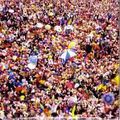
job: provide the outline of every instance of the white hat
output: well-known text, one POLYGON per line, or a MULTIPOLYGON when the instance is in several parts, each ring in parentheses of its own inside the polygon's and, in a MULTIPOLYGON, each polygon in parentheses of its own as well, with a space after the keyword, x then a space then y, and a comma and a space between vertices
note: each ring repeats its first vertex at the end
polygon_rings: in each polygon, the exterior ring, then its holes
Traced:
POLYGON ((49 16, 53 16, 55 14, 53 12, 49 12, 48 14, 49 16))
POLYGON ((64 31, 66 31, 68 29, 72 30, 73 32, 74 28, 72 25, 68 25, 64 27, 64 31))
POLYGON ((79 87, 79 84, 77 82, 74 87, 77 88, 79 87))
POLYGON ((43 24, 41 23, 37 23, 35 26, 35 27, 40 28, 44 27, 43 26, 43 24))
POLYGON ((51 27, 48 23, 46 26, 45 24, 45 29, 48 30, 52 29, 51 28, 51 27))
POLYGON ((14 10, 13 9, 9 9, 9 11, 10 13, 14 13, 14 10))
POLYGON ((62 32, 62 30, 61 26, 58 26, 58 25, 54 27, 54 30, 58 32, 62 32))
POLYGON ((36 100, 33 98, 30 100, 34 102, 36 100))
MULTIPOLYGON (((35 93, 35 89, 32 89, 31 93, 35 93)), ((31 100, 32 100, 32 99, 31 98, 31 100)))

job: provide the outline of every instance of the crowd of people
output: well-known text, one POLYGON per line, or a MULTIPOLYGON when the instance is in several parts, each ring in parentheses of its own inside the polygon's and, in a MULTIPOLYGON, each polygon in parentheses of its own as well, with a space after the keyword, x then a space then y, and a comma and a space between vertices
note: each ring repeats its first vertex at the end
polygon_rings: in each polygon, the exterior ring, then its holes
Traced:
POLYGON ((20 119, 34 117, 34 119, 40 118, 44 120, 50 117, 59 117, 68 119, 75 118, 90 118, 117 119, 119 115, 119 106, 118 97, 119 93, 118 89, 118 85, 114 79, 118 75, 119 61, 119 52, 118 39, 119 35, 118 18, 119 6, 117 0, 0 0, 0 120, 9 120, 21 118, 20 119), (33 69, 28 68, 28 60, 30 55, 36 55, 38 59, 36 67, 33 69), (76 55, 64 61, 60 57, 66 49, 74 50, 76 55), (102 96, 107 93, 114 94, 114 100, 110 104, 105 102, 102 96), (68 48, 71 42, 76 43, 75 46, 68 48))

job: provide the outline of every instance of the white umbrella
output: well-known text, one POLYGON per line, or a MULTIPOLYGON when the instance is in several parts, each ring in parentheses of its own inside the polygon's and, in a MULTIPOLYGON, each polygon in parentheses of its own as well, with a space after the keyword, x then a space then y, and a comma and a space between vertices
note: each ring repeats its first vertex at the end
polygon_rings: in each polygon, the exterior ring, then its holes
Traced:
POLYGON ((29 69, 34 69, 37 65, 37 61, 38 57, 34 55, 35 56, 31 56, 29 57, 28 66, 29 69))
POLYGON ((76 56, 76 53, 73 51, 69 49, 63 53, 60 57, 61 58, 64 60, 66 60, 72 57, 76 56))
POLYGON ((36 65, 31 63, 29 63, 28 66, 29 69, 35 69, 36 65))

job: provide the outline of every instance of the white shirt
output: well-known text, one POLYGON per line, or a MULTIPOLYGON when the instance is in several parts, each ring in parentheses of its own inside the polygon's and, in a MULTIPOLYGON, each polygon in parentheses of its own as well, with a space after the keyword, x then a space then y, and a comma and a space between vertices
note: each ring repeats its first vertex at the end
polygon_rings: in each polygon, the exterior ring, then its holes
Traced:
POLYGON ((68 25, 64 27, 64 31, 66 31, 68 29, 72 30, 73 32, 74 28, 72 25, 68 25))

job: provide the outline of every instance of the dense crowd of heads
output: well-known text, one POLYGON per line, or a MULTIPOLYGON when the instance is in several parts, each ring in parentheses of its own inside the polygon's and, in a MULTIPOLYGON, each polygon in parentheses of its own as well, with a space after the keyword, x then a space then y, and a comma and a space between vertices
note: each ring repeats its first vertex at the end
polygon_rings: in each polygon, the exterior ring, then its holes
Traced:
POLYGON ((68 118, 71 117, 96 117, 109 119, 118 117, 119 108, 118 97, 119 92, 117 83, 114 79, 118 73, 119 48, 118 43, 118 38, 119 34, 118 27, 118 11, 119 9, 117 0, 52 0, 0 0, 0 119, 7 119, 11 120, 15 118, 38 117, 38 115, 42 119, 49 117, 55 117, 55 116, 68 118), (36 55, 38 59, 36 67, 33 69, 28 68, 28 60, 30 55, 36 55), (59 57, 68 49, 74 51, 76 55, 64 61, 64 60, 59 57), (106 103, 103 98, 106 93, 113 94, 114 100, 110 103, 106 103), (68 48, 71 42, 75 42, 75 46, 68 48))

